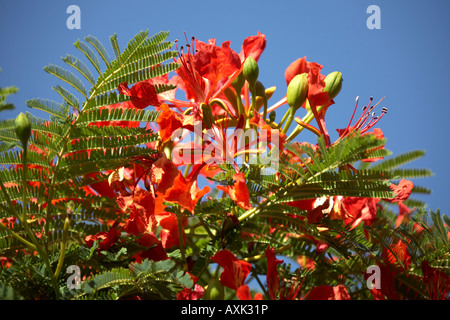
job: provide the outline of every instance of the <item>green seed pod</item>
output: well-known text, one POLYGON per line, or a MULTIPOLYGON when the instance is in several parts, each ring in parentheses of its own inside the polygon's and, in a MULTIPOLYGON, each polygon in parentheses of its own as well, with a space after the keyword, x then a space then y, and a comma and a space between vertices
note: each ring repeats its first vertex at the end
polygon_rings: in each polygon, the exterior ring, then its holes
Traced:
POLYGON ((328 92, 330 100, 334 99, 339 93, 342 87, 342 83, 343 81, 341 72, 336 71, 327 75, 325 79, 326 86, 324 90, 324 92, 328 92))
POLYGON ((212 277, 209 282, 209 283, 205 292, 205 297, 204 295, 205 300, 223 300, 224 298, 224 287, 216 277, 212 277))
POLYGON ((23 147, 26 148, 29 139, 31 134, 31 123, 28 118, 24 113, 21 113, 16 117, 15 122, 15 129, 17 137, 19 138, 22 143, 23 147))
POLYGON ((258 78, 259 74, 259 68, 257 63, 253 57, 248 57, 245 61, 243 67, 243 73, 244 77, 249 83, 251 88, 256 85, 256 82, 258 78))
POLYGON ((295 76, 290 82, 287 89, 287 97, 286 95, 288 105, 295 111, 299 109, 303 104, 306 100, 308 93, 308 89, 309 87, 306 73, 302 73, 295 76))

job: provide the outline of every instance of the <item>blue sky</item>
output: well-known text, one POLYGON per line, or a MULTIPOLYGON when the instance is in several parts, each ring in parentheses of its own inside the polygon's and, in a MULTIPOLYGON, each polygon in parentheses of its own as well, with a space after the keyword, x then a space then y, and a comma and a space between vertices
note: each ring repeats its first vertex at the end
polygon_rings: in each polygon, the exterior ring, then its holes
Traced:
MULTIPOLYGON (((411 164, 412 167, 431 169, 436 175, 430 178, 414 180, 416 184, 432 188, 433 194, 417 198, 427 201, 429 209, 449 213, 449 171, 447 167, 450 154, 446 140, 449 117, 449 95, 450 47, 449 34, 450 28, 450 2, 446 0, 423 1, 380 0, 264 1, 136 1, 80 1, 2 1, 0 8, 0 69, 0 86, 16 85, 20 91, 8 100, 16 105, 15 111, 1 112, 0 118, 13 118, 21 111, 31 111, 25 105, 25 100, 39 97, 61 101, 51 87, 60 82, 42 70, 49 63, 65 66, 60 59, 68 53, 82 57, 72 43, 90 34, 98 38, 113 56, 109 44, 109 36, 117 32, 122 49, 138 31, 148 29, 151 35, 163 30, 170 30, 170 40, 178 39, 184 43, 184 33, 204 41, 215 37, 219 43, 230 39, 232 48, 239 52, 243 39, 260 31, 266 35, 267 47, 259 61, 260 79, 266 87, 277 86, 274 102, 284 95, 286 88, 284 77, 285 68, 293 61, 304 56, 323 65, 323 74, 337 70, 343 72, 344 86, 334 105, 327 113, 327 128, 332 134, 332 140, 338 137, 334 129, 346 127, 353 110, 356 95, 360 97, 360 106, 367 103, 372 95, 376 101, 385 96, 380 107, 388 107, 388 114, 378 123, 388 140, 386 147, 397 154, 419 149, 428 152, 425 157, 411 164), (81 8, 81 29, 68 29, 65 24, 70 15, 65 10, 73 4, 81 8), (368 30, 366 22, 371 15, 365 12, 371 4, 379 6, 381 14, 381 29, 368 30)), ((299 140, 314 142, 310 134, 299 135, 299 140)))

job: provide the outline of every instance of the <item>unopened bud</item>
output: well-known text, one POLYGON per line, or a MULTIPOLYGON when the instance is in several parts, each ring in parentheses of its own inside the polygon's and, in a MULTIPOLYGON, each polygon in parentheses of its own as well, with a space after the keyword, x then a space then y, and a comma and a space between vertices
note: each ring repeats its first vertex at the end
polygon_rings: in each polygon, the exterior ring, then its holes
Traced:
POLYGON ((256 93, 255 91, 256 96, 259 96, 265 98, 266 96, 265 88, 263 84, 260 81, 256 81, 256 86, 255 84, 256 93))
POLYGON ((210 129, 211 128, 213 123, 214 123, 214 119, 212 113, 211 107, 208 105, 202 102, 201 107, 203 115, 203 121, 208 129, 210 129))
POLYGON ((255 86, 259 75, 259 68, 257 63, 253 57, 248 57, 245 61, 243 67, 243 73, 244 77, 249 83, 251 87, 255 86))
POLYGON ((26 148, 29 138, 31 134, 31 123, 28 118, 24 113, 21 113, 16 117, 15 122, 15 129, 17 137, 19 138, 22 143, 24 148, 26 148))
POLYGON ((231 84, 236 91, 237 95, 240 96, 241 90, 245 83, 245 79, 243 73, 241 72, 233 81, 231 84))
POLYGON ((342 83, 343 81, 341 72, 336 71, 327 75, 324 80, 326 84, 326 86, 324 90, 324 92, 328 92, 330 100, 334 99, 339 93, 342 87, 342 83))
POLYGON ((308 93, 308 87, 309 89, 308 83, 307 76, 306 72, 295 76, 290 82, 287 89, 287 94, 286 96, 288 105, 295 111, 299 109, 303 104, 306 100, 308 93))
POLYGON ((270 122, 274 122, 276 118, 276 113, 275 111, 271 111, 269 114, 269 118, 270 122))
POLYGON ((205 292, 205 300, 223 300, 224 298, 224 287, 216 277, 212 277, 209 282, 208 286, 205 292))

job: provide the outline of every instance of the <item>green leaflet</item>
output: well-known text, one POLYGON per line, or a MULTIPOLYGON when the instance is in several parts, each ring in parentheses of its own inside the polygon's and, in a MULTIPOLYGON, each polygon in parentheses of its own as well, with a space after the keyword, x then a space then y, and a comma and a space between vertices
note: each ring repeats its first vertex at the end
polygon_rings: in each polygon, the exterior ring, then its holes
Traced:
MULTIPOLYGON (((47 232, 47 236, 40 239, 45 247, 58 245, 64 237, 62 233, 68 200, 74 201, 76 205, 68 235, 70 241, 81 240, 84 236, 102 231, 103 225, 100 221, 117 218, 117 203, 111 199, 87 194, 84 189, 95 182, 105 181, 108 176, 101 173, 131 164, 141 157, 151 157, 156 151, 149 144, 157 141, 158 135, 144 128, 145 123, 156 121, 159 113, 154 111, 122 108, 109 109, 104 107, 129 102, 131 98, 118 94, 117 89, 120 83, 126 81, 129 85, 158 76, 165 75, 179 66, 172 61, 177 53, 169 51, 173 43, 166 41, 169 32, 161 32, 149 38, 149 31, 141 31, 130 41, 121 53, 116 36, 110 38, 115 59, 111 60, 110 56, 101 42, 91 34, 73 45, 82 55, 83 60, 69 53, 63 59, 65 69, 52 63, 43 69, 66 84, 56 84, 52 89, 60 95, 61 101, 37 98, 26 101, 28 107, 42 111, 49 115, 49 120, 28 114, 32 127, 33 133, 29 141, 27 156, 27 180, 34 185, 27 186, 27 212, 29 216, 47 219, 45 229, 33 220, 29 226, 37 232, 47 232), (137 128, 104 126, 109 121, 140 122, 137 128), (99 173, 96 180, 91 177, 91 173, 99 173)), ((22 164, 21 155, 20 144, 15 132, 14 119, 0 121, 0 180, 1 184, 0 199, 0 218, 8 218, 22 210, 22 164), (12 200, 15 204, 15 210, 11 204, 12 200)), ((0 89, 0 108, 10 108, 3 103, 9 95, 18 91, 14 86, 0 89)), ((10 234, 4 236, 0 250, 6 250, 16 243, 10 234)), ((173 85, 157 85, 156 89, 158 93, 173 89, 173 85)), ((20 224, 14 230, 19 234, 24 233, 20 224)))
POLYGON ((68 116, 69 108, 67 105, 57 103, 51 100, 45 99, 31 99, 33 100, 28 100, 26 103, 28 107, 44 111, 62 120, 66 120, 68 116))
MULTIPOLYGON (((86 280, 82 285, 82 291, 88 295, 93 295, 102 290, 111 290, 115 292, 118 298, 130 296, 136 293, 143 293, 147 296, 159 299, 174 299, 174 289, 180 290, 184 287, 190 288, 193 284, 189 275, 176 267, 174 261, 170 260, 164 260, 156 262, 145 260, 139 264, 131 264, 129 269, 121 268, 115 268, 96 275, 86 280)), ((82 297, 82 295, 78 295, 77 299, 82 297)))
POLYGON ((80 125, 85 124, 98 122, 111 121, 124 121, 151 122, 155 122, 160 112, 153 111, 134 109, 114 108, 116 109, 94 109, 84 113, 78 118, 80 125))
POLYGON ((14 105, 11 103, 7 103, 6 100, 8 96, 13 94, 17 92, 18 90, 18 88, 14 86, 8 86, 10 87, 6 87, 0 88, 0 111, 6 110, 10 110, 14 109, 14 105))

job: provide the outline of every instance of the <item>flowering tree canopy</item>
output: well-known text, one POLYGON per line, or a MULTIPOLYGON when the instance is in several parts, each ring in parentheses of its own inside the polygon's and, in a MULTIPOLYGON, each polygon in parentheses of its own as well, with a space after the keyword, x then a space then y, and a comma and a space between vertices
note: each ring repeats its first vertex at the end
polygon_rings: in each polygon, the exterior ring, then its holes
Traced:
MULTIPOLYGON (((215 38, 203 41, 193 38, 184 44, 168 41, 169 32, 161 32, 151 37, 144 31, 137 34, 120 53, 116 35, 110 37, 115 59, 111 61, 101 42, 90 35, 76 45, 91 65, 69 56, 62 60, 91 84, 89 91, 79 75, 51 64, 44 69, 66 83, 53 88, 61 97, 61 103, 43 99, 33 99, 26 102, 27 106, 47 112, 50 119, 44 120, 30 113, 0 122, 0 293, 14 298, 39 299, 143 299, 213 300, 217 299, 264 300, 449 299, 449 219, 438 212, 426 212, 424 203, 410 197, 417 193, 429 193, 427 188, 416 185, 413 179, 431 175, 427 169, 401 168, 405 164, 424 155, 420 150, 393 156, 387 148, 381 120, 388 110, 370 97, 361 112, 358 97, 355 106, 338 105, 338 96, 343 87, 343 74, 337 71, 324 75, 322 65, 302 56, 280 71, 286 81, 285 89, 263 84, 259 78, 259 59, 269 42, 261 31, 236 46, 229 41, 218 44, 215 38), (349 122, 337 129, 338 139, 333 141, 325 120, 330 107, 349 114, 349 122), (314 133, 318 142, 310 143, 301 140, 303 129, 314 133), (78 276, 68 279, 68 269, 80 270, 78 276), (282 90, 281 100, 272 101, 276 90, 282 90), (98 72, 96 79, 90 70, 90 66, 98 72)), ((12 94, 14 90, 3 90, 0 97, 12 94)))

